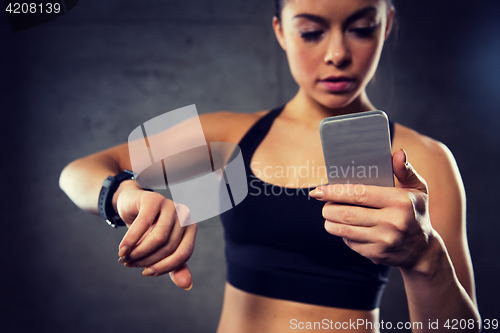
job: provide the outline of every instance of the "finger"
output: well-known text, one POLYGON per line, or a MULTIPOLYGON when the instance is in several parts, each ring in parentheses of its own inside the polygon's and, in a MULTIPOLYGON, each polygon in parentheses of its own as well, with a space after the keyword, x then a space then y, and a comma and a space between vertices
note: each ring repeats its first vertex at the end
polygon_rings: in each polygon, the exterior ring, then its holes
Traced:
POLYGON ((376 264, 380 264, 382 259, 380 253, 379 247, 374 243, 366 243, 356 242, 345 238, 343 239, 346 245, 354 251, 365 257, 370 260, 374 263, 376 264))
MULTIPOLYGON (((139 249, 138 255, 136 258, 135 248, 132 252, 129 257, 130 257, 129 261, 126 266, 129 267, 145 267, 153 265, 158 262, 174 253, 179 245, 182 239, 182 237, 185 231, 185 228, 179 227, 173 227, 169 240, 154 252, 149 251, 147 252, 142 252, 143 249, 139 249)), ((142 242, 141 244, 138 246, 142 246, 142 242)))
POLYGON ((376 208, 382 208, 388 206, 395 198, 397 194, 392 187, 373 186, 358 184, 334 184, 330 185, 320 186, 310 192, 309 195, 318 200, 361 206, 376 208))
POLYGON ((413 167, 408 161, 406 152, 402 149, 394 153, 393 158, 393 169, 396 176, 399 182, 399 186, 403 188, 411 189, 415 189, 424 193, 428 193, 427 184, 425 180, 417 173, 413 167))
POLYGON ((193 284, 192 280, 192 276, 189 269, 187 264, 185 263, 179 267, 175 269, 171 272, 169 274, 171 279, 174 283, 176 285, 180 288, 187 290, 189 290, 192 288, 193 284))
POLYGON ((360 243, 374 243, 374 237, 372 227, 368 227, 356 226, 340 223, 338 223, 326 220, 324 226, 326 231, 331 234, 339 237, 348 239, 348 240, 360 243))
POLYGON ((377 225, 381 220, 381 210, 372 208, 357 206, 328 202, 324 205, 322 213, 325 219, 329 221, 351 225, 368 227, 377 225))
POLYGON ((182 227, 195 223, 193 219, 191 217, 189 208, 185 205, 174 202, 175 210, 176 210, 179 223, 182 227))
POLYGON ((172 253, 179 243, 184 231, 177 222, 177 215, 171 201, 165 201, 161 208, 156 222, 151 232, 144 237, 129 254, 128 257, 132 260, 136 261, 153 254, 161 248, 163 248, 162 254, 168 255, 172 253))
POLYGON ((122 257, 126 256, 130 251, 139 241, 150 228, 153 224, 157 216, 161 206, 158 200, 144 200, 140 206, 139 213, 134 221, 124 236, 119 246, 119 256, 122 257))
POLYGON ((171 255, 158 262, 153 265, 146 268, 143 272, 143 276, 159 276, 170 272, 181 265, 185 263, 190 257, 194 249, 194 241, 196 233, 197 228, 197 224, 193 224, 186 227, 181 241, 175 252, 171 255))

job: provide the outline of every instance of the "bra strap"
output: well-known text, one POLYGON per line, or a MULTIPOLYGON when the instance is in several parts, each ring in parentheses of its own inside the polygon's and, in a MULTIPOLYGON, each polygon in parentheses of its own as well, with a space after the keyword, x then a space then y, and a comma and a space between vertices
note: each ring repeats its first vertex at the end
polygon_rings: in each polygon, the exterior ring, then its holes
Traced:
POLYGON ((265 115, 256 122, 239 142, 239 146, 242 151, 242 154, 245 165, 249 165, 251 159, 255 151, 261 142, 267 134, 272 125, 274 121, 280 114, 284 107, 284 106, 277 108, 272 110, 265 115))

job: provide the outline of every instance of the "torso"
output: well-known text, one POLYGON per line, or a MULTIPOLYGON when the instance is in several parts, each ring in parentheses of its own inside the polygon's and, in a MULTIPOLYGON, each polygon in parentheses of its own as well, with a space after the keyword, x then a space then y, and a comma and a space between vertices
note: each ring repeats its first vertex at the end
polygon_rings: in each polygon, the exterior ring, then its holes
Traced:
MULTIPOLYGON (((306 330, 308 332, 326 332, 330 326, 334 328, 336 323, 346 323, 360 319, 373 323, 378 322, 378 309, 370 311, 351 310, 313 305, 270 298, 252 294, 242 291, 226 283, 223 307, 217 333, 251 333, 255 332, 272 333, 290 332, 305 330, 310 325, 313 329, 316 321, 316 329, 306 330)), ((344 325, 342 331, 371 332, 376 332, 376 330, 370 330, 363 327, 351 330, 344 325)))
MULTIPOLYGON (((255 332, 255 327, 259 327, 259 332, 290 332, 302 325, 316 325, 317 331, 325 331, 326 320, 331 325, 362 319, 374 323, 378 321, 378 308, 370 311, 345 309, 307 304, 255 295, 238 289, 226 283, 224 302, 218 330, 219 333, 234 333, 255 332)), ((324 161, 319 133, 317 126, 308 126, 280 115, 274 122, 268 133, 255 152, 251 160, 253 172, 263 181, 284 187, 311 187, 328 183, 325 173, 318 172, 318 166, 324 166, 324 161), (276 177, 272 171, 284 166, 292 166, 298 168, 306 166, 308 171, 301 174, 307 177, 295 177, 288 175, 276 177), (264 172, 264 166, 268 166, 268 173, 264 172)), ((245 134, 268 110, 251 114, 222 113, 202 116, 202 124, 208 141, 227 141, 237 144, 245 134)), ((393 141, 393 151, 405 146, 410 156, 418 154, 419 147, 410 143, 418 134, 397 124, 393 141)), ((366 327, 358 327, 356 332, 376 332, 366 327)), ((418 163, 413 165, 418 167, 418 163)))

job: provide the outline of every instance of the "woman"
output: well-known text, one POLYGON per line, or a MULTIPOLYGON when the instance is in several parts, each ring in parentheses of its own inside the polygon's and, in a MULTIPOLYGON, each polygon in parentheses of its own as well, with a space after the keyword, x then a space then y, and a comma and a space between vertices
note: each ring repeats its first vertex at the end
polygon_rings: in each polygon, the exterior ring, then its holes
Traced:
MULTIPOLYGON (((367 332, 377 331, 378 307, 387 272, 385 265, 398 267, 404 279, 410 314, 414 330, 431 330, 429 323, 438 321, 440 331, 447 319, 464 319, 470 331, 479 331, 473 274, 465 232, 465 196, 459 173, 452 155, 442 144, 396 123, 393 134, 393 166, 397 187, 389 188, 366 186, 362 193, 345 184, 342 191, 332 191, 332 186, 319 186, 306 197, 277 198, 248 196, 242 203, 222 216, 227 242, 228 276, 218 332, 284 332, 300 328, 329 329, 341 328, 367 332), (355 327, 344 323, 366 323, 355 327)), ((273 25, 278 41, 286 52, 292 74, 299 86, 297 95, 282 108, 250 114, 222 112, 200 116, 206 142, 232 142, 240 145, 247 168, 247 176, 263 186, 310 188, 327 183, 326 173, 308 172, 306 176, 265 173, 264 168, 316 166, 324 164, 317 124, 325 117, 377 109, 370 102, 365 89, 376 70, 384 42, 390 33, 394 16, 394 9, 389 0, 279 0, 273 25)), ((132 180, 122 182, 113 196, 113 207, 129 228, 119 247, 120 261, 128 267, 142 267, 144 276, 158 276, 169 273, 174 283, 185 290, 192 287, 192 279, 186 263, 194 249, 196 224, 180 227, 173 202, 156 193, 144 191, 132 180)), ((60 186, 80 208, 97 213, 97 199, 103 179, 131 168, 127 144, 124 144, 73 162, 62 171, 60 186)))

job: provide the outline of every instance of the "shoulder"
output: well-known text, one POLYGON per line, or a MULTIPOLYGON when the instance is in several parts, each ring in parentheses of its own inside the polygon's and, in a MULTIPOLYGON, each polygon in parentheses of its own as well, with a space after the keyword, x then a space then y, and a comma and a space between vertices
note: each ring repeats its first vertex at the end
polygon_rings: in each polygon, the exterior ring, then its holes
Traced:
MULTIPOLYGON (((393 151, 403 148, 407 153, 409 162, 413 165, 415 169, 426 181, 428 185, 431 216, 434 215, 433 221, 438 224, 442 224, 438 221, 445 221, 454 215, 454 220, 458 222, 464 220, 465 204, 465 192, 459 170, 457 164, 453 155, 446 145, 438 141, 399 124, 396 124, 393 151), (445 211, 443 207, 448 207, 449 209, 445 211)), ((436 225, 437 229, 443 226, 436 225)))
POLYGON ((452 153, 445 144, 422 134, 405 126, 399 124, 395 124, 395 135, 393 145, 393 152, 402 148, 405 149, 408 155, 409 162, 414 166, 417 171, 430 175, 434 175, 439 172, 449 172, 454 173, 459 171, 452 153))
POLYGON ((231 142, 237 144, 249 129, 263 116, 269 112, 269 109, 252 113, 240 113, 228 111, 221 111, 200 115, 200 120, 207 142, 231 142))

